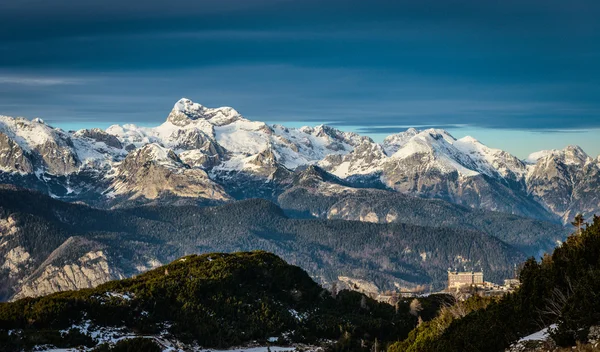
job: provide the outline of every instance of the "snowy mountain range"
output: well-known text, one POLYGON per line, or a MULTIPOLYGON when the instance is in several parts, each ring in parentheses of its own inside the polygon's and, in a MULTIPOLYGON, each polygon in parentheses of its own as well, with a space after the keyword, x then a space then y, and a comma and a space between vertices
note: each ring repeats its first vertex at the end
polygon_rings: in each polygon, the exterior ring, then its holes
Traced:
POLYGON ((63 200, 84 202, 99 207, 125 207, 133 204, 193 202, 222 203, 234 199, 260 197, 273 199, 291 186, 294 174, 310 165, 317 165, 352 187, 382 188, 426 198, 438 198, 466 206, 527 216, 539 219, 567 222, 579 211, 587 216, 600 212, 600 157, 593 158, 575 145, 564 149, 537 152, 522 160, 504 151, 486 146, 472 137, 456 139, 446 131, 437 129, 419 131, 413 128, 388 137, 380 144, 367 137, 326 126, 291 128, 248 120, 231 107, 209 108, 182 98, 175 105, 164 123, 154 128, 142 127, 130 124, 112 126, 106 129, 88 129, 68 132, 48 125, 38 118, 33 120, 0 116, 0 182, 33 188, 63 200))

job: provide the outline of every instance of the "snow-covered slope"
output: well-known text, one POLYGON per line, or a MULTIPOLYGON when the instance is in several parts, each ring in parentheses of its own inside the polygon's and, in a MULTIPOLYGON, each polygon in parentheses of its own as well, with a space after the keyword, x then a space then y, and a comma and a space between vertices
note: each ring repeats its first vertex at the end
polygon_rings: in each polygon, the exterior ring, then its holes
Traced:
POLYGON ((600 159, 591 159, 578 147, 532 153, 524 162, 502 150, 491 148, 471 137, 456 139, 446 131, 438 129, 417 130, 413 128, 387 137, 380 145, 367 137, 326 126, 291 128, 248 120, 231 107, 209 108, 184 98, 175 103, 165 122, 155 127, 143 127, 130 124, 110 126, 107 130, 93 129, 68 132, 49 126, 39 119, 30 120, 0 116, 0 181, 38 189, 58 197, 68 196, 72 200, 96 199, 96 206, 109 196, 129 194, 153 199, 165 191, 190 198, 197 194, 218 200, 249 197, 275 197, 291 184, 291 173, 310 165, 317 165, 354 185, 389 188, 401 192, 426 197, 441 198, 464 205, 548 219, 555 215, 565 220, 580 211, 590 214, 600 209, 598 204, 600 159), (150 165, 161 172, 149 187, 150 176, 135 173, 150 165), (147 164, 131 161, 140 159, 140 154, 153 160, 147 164), (186 175, 192 175, 189 186, 185 184, 186 175), (202 184, 205 190, 194 188, 191 184, 202 184), (177 181, 169 186, 168 176, 177 181), (134 164, 135 168, 128 170, 125 166, 134 164), (135 183, 143 181, 144 188, 135 183))
MULTIPOLYGON (((289 128, 277 125, 271 126, 261 122, 247 120, 232 108, 208 108, 184 98, 177 102, 168 117, 166 122, 155 128, 138 127, 134 125, 112 126, 107 129, 108 133, 114 135, 126 145, 131 144, 138 147, 148 143, 158 143, 179 152, 195 150, 197 155, 206 156, 204 144, 223 149, 218 153, 223 162, 213 166, 217 169, 239 171, 257 169, 252 161, 260 154, 271 150, 277 162, 289 169, 294 169, 299 166, 314 163, 331 154, 345 154, 351 151, 355 145, 370 139, 353 133, 342 132, 327 126, 289 128)), ((189 159, 193 153, 186 153, 189 159)))
POLYGON ((115 167, 115 174, 111 176, 112 182, 106 194, 108 197, 125 196, 129 201, 140 200, 153 200, 164 196, 225 201, 231 199, 222 188, 210 179, 203 169, 192 169, 181 161, 174 152, 155 143, 151 143, 131 152, 124 160, 115 167))
POLYGON ((324 160, 321 165, 338 176, 343 177, 354 174, 365 174, 383 170, 385 164, 393 164, 393 168, 401 168, 407 165, 412 167, 413 161, 418 161, 422 170, 427 171, 433 170, 444 174, 456 172, 461 176, 468 177, 482 174, 498 178, 509 177, 515 180, 519 180, 523 178, 526 172, 526 165, 517 158, 508 153, 498 149, 489 148, 472 137, 468 136, 457 140, 445 130, 431 129, 420 131, 409 129, 409 130, 387 137, 382 146, 372 143, 370 147, 364 146, 343 158, 324 160))
POLYGON ((567 222, 578 213, 583 213, 586 218, 600 211, 600 167, 596 160, 590 157, 579 146, 568 146, 562 150, 554 150, 541 152, 529 157, 528 160, 537 159, 535 164, 529 166, 527 174, 527 183, 528 191, 542 204, 554 213, 561 217, 563 222, 567 222))
POLYGON ((4 140, 2 145, 8 154, 14 147, 17 154, 13 156, 12 165, 5 160, 0 167, 6 172, 24 172, 40 174, 45 173, 52 175, 62 175, 74 173, 86 168, 102 168, 126 154, 117 140, 100 129, 82 130, 75 133, 71 133, 46 125, 42 119, 29 120, 22 118, 15 118, 0 116, 0 140, 4 140), (15 165, 15 158, 21 158, 20 166, 15 165))
POLYGON ((480 172, 492 177, 497 177, 510 178, 514 180, 520 180, 525 176, 526 170, 526 165, 516 157, 506 152, 499 149, 490 148, 480 142, 473 137, 467 136, 454 142, 453 145, 460 151, 468 156, 475 164, 475 168, 480 172))
POLYGON ((383 146, 387 155, 391 155, 398 151, 398 149, 402 148, 410 139, 420 132, 414 128, 410 128, 406 130, 406 131, 394 134, 389 136, 384 139, 383 146))

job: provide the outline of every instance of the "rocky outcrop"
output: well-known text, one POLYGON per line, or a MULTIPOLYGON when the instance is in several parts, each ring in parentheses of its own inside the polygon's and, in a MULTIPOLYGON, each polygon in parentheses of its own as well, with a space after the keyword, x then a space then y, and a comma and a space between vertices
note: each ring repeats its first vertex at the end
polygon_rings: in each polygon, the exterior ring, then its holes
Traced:
POLYGON ((31 258, 30 254, 21 246, 18 246, 8 251, 6 255, 5 254, 4 262, 0 268, 1 269, 5 269, 9 271, 9 277, 18 276, 23 267, 27 265, 31 258))
POLYGON ((563 222, 567 223, 578 213, 582 213, 587 218, 600 211, 600 198, 598 194, 600 187, 600 168, 597 162, 586 154, 582 149, 576 146, 569 146, 563 150, 548 151, 530 166, 527 176, 527 190, 542 204, 551 211, 561 217, 563 222))
POLYGON ((53 140, 47 140, 42 144, 35 146, 34 150, 39 158, 37 159, 41 165, 43 170, 49 174, 60 175, 76 172, 79 168, 80 162, 73 148, 73 144, 70 138, 68 138, 53 140))
POLYGON ((195 120, 200 119, 208 120, 213 124, 219 126, 228 124, 242 117, 237 111, 229 107, 224 107, 212 109, 193 102, 187 98, 182 98, 177 102, 167 118, 168 121, 177 126, 185 126, 195 120))
POLYGON ((32 163, 25 151, 15 142, 4 133, 0 133, 0 170, 7 172, 32 173, 34 170, 32 163))
POLYGON ((175 130, 169 138, 171 148, 175 150, 183 150, 179 153, 179 157, 187 164, 193 167, 205 169, 210 169, 216 166, 226 159, 227 155, 226 150, 207 134, 198 129, 175 130))
POLYGON ((115 270, 109 263, 106 254, 100 250, 86 253, 75 262, 59 266, 51 264, 42 267, 43 269, 35 274, 33 278, 28 279, 20 288, 19 292, 14 295, 13 300, 28 297, 33 297, 45 295, 56 292, 94 287, 100 284, 113 280, 125 278, 123 274, 115 270))
POLYGON ((223 188, 209 178, 206 172, 200 169, 192 169, 185 165, 173 151, 162 147, 157 144, 149 144, 130 153, 118 167, 108 193, 108 197, 124 196, 131 200, 152 200, 167 195, 186 198, 199 198, 217 201, 225 201, 230 199, 223 188))
POLYGON ((115 136, 111 135, 104 131, 98 128, 94 128, 90 129, 85 129, 77 131, 74 135, 78 137, 84 137, 89 138, 97 142, 103 143, 107 146, 118 149, 122 149, 124 147, 119 140, 115 136))

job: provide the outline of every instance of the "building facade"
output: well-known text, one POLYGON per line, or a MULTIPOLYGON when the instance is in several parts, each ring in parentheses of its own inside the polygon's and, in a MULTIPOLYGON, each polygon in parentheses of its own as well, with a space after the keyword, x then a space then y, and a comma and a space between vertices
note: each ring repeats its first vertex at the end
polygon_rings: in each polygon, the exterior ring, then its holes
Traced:
POLYGON ((483 272, 466 272, 448 271, 448 289, 456 289, 465 286, 472 286, 470 285, 479 286, 484 285, 483 272))

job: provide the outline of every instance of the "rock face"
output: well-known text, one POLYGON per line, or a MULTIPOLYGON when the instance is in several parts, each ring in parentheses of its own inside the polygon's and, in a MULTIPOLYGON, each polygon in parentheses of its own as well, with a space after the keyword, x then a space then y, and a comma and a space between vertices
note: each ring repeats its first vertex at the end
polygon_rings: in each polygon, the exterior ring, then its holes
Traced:
POLYGON ((570 231, 558 224, 534 220, 530 218, 460 206, 441 200, 421 198, 403 194, 391 190, 369 189, 357 189, 347 182, 315 166, 311 166, 302 172, 295 175, 293 186, 278 196, 278 203, 287 213, 300 217, 315 217, 334 220, 352 220, 373 223, 400 223, 438 227, 455 227, 476 229, 496 237, 529 255, 538 256, 553 249, 559 243, 565 239, 570 231), (527 236, 522 235, 525 230, 527 236))
POLYGON ((126 278, 108 263, 106 255, 101 250, 87 253, 74 262, 59 267, 51 264, 44 266, 42 272, 36 272, 33 278, 29 278, 20 288, 20 291, 13 296, 13 301, 25 297, 33 297, 45 295, 56 292, 86 288, 91 288, 112 280, 121 279, 126 278))
POLYGON ((130 153, 117 168, 109 193, 110 197, 125 196, 132 200, 140 199, 153 200, 163 196, 172 196, 188 198, 197 198, 221 201, 226 201, 230 199, 223 189, 209 178, 206 172, 200 169, 192 169, 181 161, 172 150, 163 148, 157 144, 149 144, 130 153))
POLYGON ((599 180, 600 160, 589 157, 579 147, 569 147, 562 151, 544 151, 535 153, 523 161, 504 151, 488 147, 472 137, 457 139, 444 130, 432 129, 420 131, 413 129, 389 136, 380 145, 367 137, 326 126, 291 128, 246 119, 237 111, 229 107, 209 108, 184 98, 176 103, 163 124, 153 128, 141 127, 129 124, 111 126, 106 131, 95 129, 66 132, 49 126, 39 119, 31 121, 21 118, 0 117, 0 181, 39 190, 70 201, 82 201, 98 207, 126 206, 157 201, 170 203, 194 199, 222 202, 229 199, 260 197, 274 200, 291 186, 294 172, 299 172, 311 165, 316 165, 344 180, 353 188, 380 188, 420 197, 442 199, 465 206, 566 223, 579 211, 588 216, 600 211, 599 180), (140 155, 163 147, 170 156, 157 163, 141 160, 140 155))
MULTIPOLYGON (((580 148, 576 146, 569 146, 562 150, 545 151, 530 167, 527 178, 528 191, 550 210, 561 217, 562 221, 566 223, 578 213, 583 213, 587 218, 600 210, 600 197, 598 197, 598 191, 600 184, 600 164, 589 156, 580 148)), ((535 156, 529 159, 534 160, 535 156)))
POLYGON ((4 136, 0 138, 0 142, 12 156, 12 164, 18 163, 21 167, 22 171, 32 172, 36 169, 52 174, 59 175, 76 171, 80 162, 69 134, 57 129, 54 129, 48 126, 40 119, 35 119, 31 121, 21 118, 14 119, 0 115, 0 132, 4 136), (21 155, 26 151, 31 154, 30 162, 26 162, 21 155), (8 142, 9 138, 13 143, 8 142))
POLYGON ((16 172, 25 174, 32 173, 34 169, 31 161, 24 150, 4 133, 0 133, 0 169, 6 172, 11 173, 16 172))
POLYGON ((102 130, 98 128, 94 128, 90 129, 85 129, 77 131, 74 136, 78 137, 82 137, 89 138, 97 142, 103 143, 107 146, 117 149, 121 149, 124 147, 119 140, 114 136, 109 134, 102 130))

